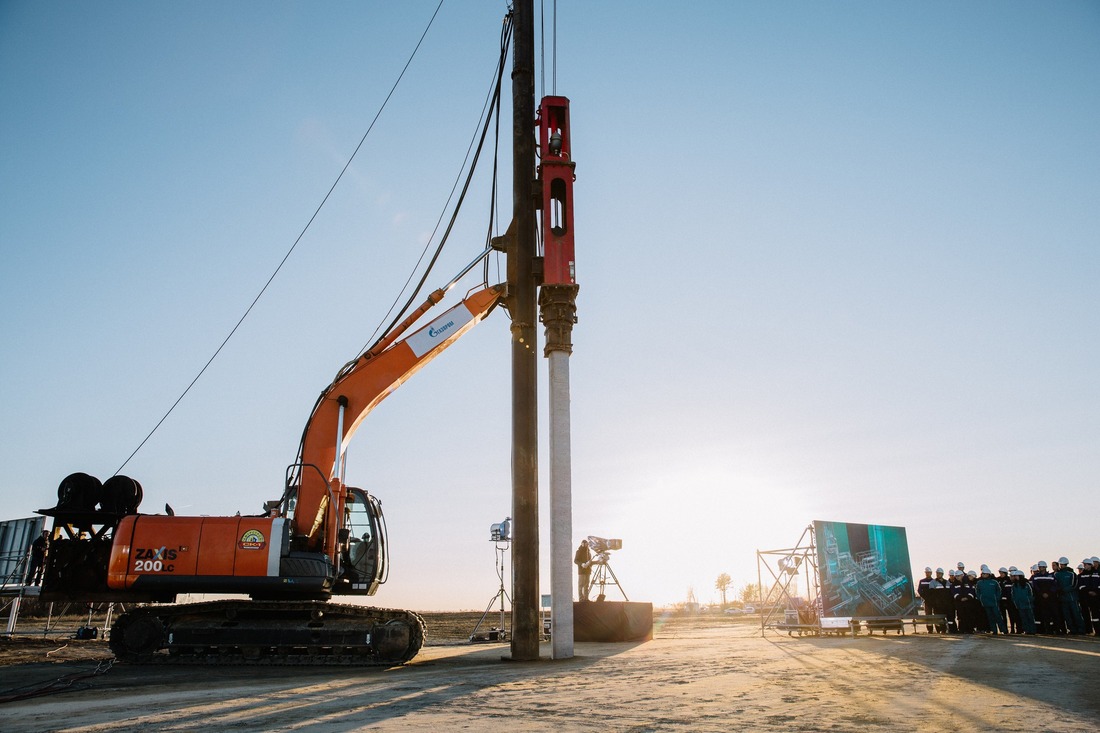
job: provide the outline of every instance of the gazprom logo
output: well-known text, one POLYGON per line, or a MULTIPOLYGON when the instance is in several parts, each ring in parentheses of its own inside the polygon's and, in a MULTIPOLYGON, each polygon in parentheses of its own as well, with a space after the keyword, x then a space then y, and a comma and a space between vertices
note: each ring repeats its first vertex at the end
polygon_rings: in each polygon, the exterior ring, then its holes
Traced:
POLYGON ((460 303, 449 311, 442 314, 428 325, 407 338, 407 343, 417 358, 423 356, 433 349, 444 346, 448 339, 455 338, 474 318, 466 306, 460 303))
POLYGON ((455 324, 453 320, 451 320, 446 323, 438 326, 431 326, 428 330, 428 335, 433 338, 436 338, 446 333, 450 330, 454 328, 455 324))

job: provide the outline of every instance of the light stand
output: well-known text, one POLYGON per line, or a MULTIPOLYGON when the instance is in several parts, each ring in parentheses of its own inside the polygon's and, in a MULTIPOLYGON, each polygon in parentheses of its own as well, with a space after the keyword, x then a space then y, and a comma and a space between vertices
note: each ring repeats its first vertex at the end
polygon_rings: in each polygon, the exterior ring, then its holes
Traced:
POLYGON ((511 542, 510 528, 511 524, 510 518, 506 518, 503 522, 491 526, 491 539, 495 546, 495 567, 500 583, 498 590, 490 600, 486 608, 470 636, 469 641, 506 641, 508 637, 506 622, 505 600, 510 606, 512 602, 507 592, 505 582, 505 554, 508 550, 511 542), (479 638, 476 633, 492 609, 494 604, 499 602, 500 625, 495 629, 491 629, 485 638, 479 638))

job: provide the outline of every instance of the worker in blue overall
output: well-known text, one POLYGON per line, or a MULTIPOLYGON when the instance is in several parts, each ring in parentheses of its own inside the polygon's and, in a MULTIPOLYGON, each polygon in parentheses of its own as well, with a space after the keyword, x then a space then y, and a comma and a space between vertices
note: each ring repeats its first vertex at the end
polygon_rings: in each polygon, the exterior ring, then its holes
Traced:
POLYGON ((981 577, 975 582, 975 589, 978 601, 985 613, 989 634, 1007 634, 1007 628, 1000 609, 1001 599, 1001 586, 987 565, 981 565, 981 577))
POLYGON ((1069 559, 1062 556, 1058 561, 1058 570, 1053 574, 1059 589, 1059 605, 1063 620, 1070 634, 1077 635, 1084 633, 1082 616, 1080 612, 1077 575, 1069 565, 1069 559))
POLYGON ((1014 582, 1011 590, 1012 600, 1019 616, 1020 630, 1023 634, 1036 635, 1036 629, 1034 609, 1034 595, 1030 584, 1021 570, 1016 570, 1011 573, 1014 582))

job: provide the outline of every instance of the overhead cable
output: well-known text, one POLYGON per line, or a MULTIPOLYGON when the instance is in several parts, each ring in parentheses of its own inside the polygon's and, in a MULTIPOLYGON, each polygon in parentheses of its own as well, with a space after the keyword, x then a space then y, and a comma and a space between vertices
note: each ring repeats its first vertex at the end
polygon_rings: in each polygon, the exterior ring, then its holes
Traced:
MULTIPOLYGON (((418 298, 447 241, 456 221, 476 170, 493 115, 489 114, 485 118, 484 122, 477 137, 477 145, 465 181, 446 228, 419 281, 400 310, 380 334, 376 331, 377 336, 360 351, 360 355, 367 352, 383 339, 396 324, 400 322, 418 298)), ((494 83, 487 101, 487 107, 491 110, 495 107, 499 116, 499 101, 511 34, 512 25, 511 16, 507 16, 501 39, 501 54, 498 61, 494 83)), ((423 260, 423 251, 417 265, 423 260)))
POLYGON ((438 4, 408 59, 352 154, 295 240, 278 265, 238 321, 190 383, 142 441, 114 472, 116 476, 142 448, 189 392, 234 335, 285 264, 314 221, 362 147, 415 57, 443 4, 443 0, 439 0, 438 4))

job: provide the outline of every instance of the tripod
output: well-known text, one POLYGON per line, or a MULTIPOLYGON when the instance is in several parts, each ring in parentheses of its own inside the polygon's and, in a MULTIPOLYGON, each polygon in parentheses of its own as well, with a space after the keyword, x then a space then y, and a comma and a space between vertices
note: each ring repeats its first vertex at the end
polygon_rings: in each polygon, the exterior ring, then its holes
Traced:
POLYGON ((488 632, 488 641, 505 641, 508 637, 505 612, 505 599, 511 606, 511 600, 506 590, 504 581, 505 561, 504 556, 508 549, 508 540, 495 542, 496 559, 495 564, 500 583, 498 591, 494 594, 470 636, 470 642, 477 640, 477 631, 488 615, 494 604, 499 601, 499 610, 500 618, 499 627, 488 632))
POLYGON ((605 588, 609 585, 617 586, 625 601, 630 601, 610 566, 609 560, 605 557, 592 562, 592 573, 589 582, 589 591, 598 586, 599 592, 596 601, 602 601, 606 599, 605 588))

